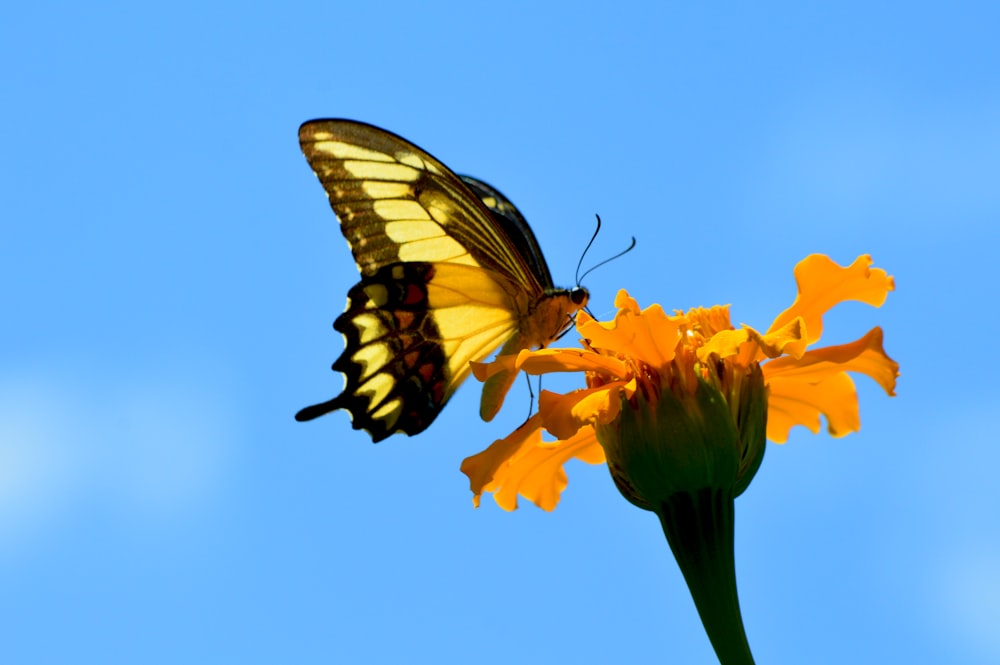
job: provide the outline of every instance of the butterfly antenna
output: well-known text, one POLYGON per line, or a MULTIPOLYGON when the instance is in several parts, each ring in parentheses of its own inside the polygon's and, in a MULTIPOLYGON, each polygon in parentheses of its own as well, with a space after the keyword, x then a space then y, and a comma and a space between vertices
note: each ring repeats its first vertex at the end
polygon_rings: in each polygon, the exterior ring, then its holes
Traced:
MULTIPOLYGON (((596 239, 597 236, 601 228, 601 220, 599 215, 595 215, 597 221, 595 230, 590 240, 586 246, 580 257, 576 271, 576 283, 578 287, 581 283, 580 271, 583 260, 596 239)), ((584 273, 584 276, 588 273, 584 273)))
POLYGON ((634 249, 637 243, 636 238, 632 236, 630 245, 625 249, 617 254, 602 261, 593 266, 586 271, 578 278, 578 282, 595 269, 604 265, 623 256, 634 249))

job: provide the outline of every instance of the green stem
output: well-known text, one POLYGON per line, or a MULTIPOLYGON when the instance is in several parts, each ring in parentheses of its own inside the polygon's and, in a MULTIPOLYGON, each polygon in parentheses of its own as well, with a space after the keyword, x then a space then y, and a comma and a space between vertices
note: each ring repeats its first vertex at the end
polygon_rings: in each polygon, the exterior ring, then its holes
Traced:
POLYGON ((721 665, 754 665, 742 621, 736 587, 734 548, 734 498, 732 493, 716 489, 705 489, 695 492, 677 492, 664 501, 657 512, 667 539, 688 586, 704 627, 721 665))

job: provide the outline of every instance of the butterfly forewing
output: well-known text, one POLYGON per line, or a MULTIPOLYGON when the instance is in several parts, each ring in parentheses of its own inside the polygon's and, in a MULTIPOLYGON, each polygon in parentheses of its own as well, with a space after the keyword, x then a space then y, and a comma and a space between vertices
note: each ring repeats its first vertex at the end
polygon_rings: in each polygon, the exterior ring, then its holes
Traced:
POLYGON ((299 132, 300 145, 310 165, 321 181, 362 274, 369 275, 385 265, 400 261, 452 262, 483 266, 496 271, 526 288, 540 292, 545 287, 503 231, 493 222, 489 211, 477 197, 471 195, 462 180, 429 154, 391 133, 369 125, 349 121, 321 120, 304 123, 299 132))
POLYGON ((540 282, 544 289, 554 288, 550 273, 535 236, 524 218, 519 211, 504 195, 487 183, 467 175, 461 175, 461 179, 489 210, 493 219, 505 233, 506 237, 514 244, 518 255, 529 264, 531 272, 540 282))

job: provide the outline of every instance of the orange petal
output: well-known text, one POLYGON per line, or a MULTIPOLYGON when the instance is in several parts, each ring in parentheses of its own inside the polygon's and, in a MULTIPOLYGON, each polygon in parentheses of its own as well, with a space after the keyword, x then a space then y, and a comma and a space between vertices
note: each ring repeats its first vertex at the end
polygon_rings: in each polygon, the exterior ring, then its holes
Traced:
POLYGON ((483 491, 492 491, 497 504, 505 510, 511 511, 517 508, 517 495, 527 499, 543 510, 552 511, 557 504, 561 493, 569 483, 563 465, 571 459, 576 458, 593 465, 605 462, 603 450, 598 442, 593 428, 585 428, 566 441, 544 442, 535 416, 504 440, 497 441, 484 452, 466 459, 462 465, 462 470, 470 478, 476 506, 483 491))
POLYGON ((805 322, 801 317, 796 317, 777 329, 773 326, 767 334, 758 337, 761 353, 768 358, 777 358, 782 355, 786 354, 794 358, 800 358, 805 352, 809 342, 807 338, 808 332, 805 322))
POLYGON ((705 338, 709 338, 722 331, 730 331, 734 329, 730 319, 729 305, 715 305, 710 307, 693 307, 682 313, 678 312, 679 316, 686 321, 687 325, 698 332, 705 338))
POLYGON ((504 439, 497 440, 483 451, 462 461, 460 470, 470 478, 470 488, 474 495, 473 502, 475 507, 479 506, 482 493, 497 489, 509 466, 510 460, 523 450, 541 443, 542 420, 539 414, 536 414, 504 439))
POLYGON ((745 328, 737 330, 723 330, 714 334, 708 341, 697 350, 697 357, 703 361, 711 354, 716 354, 721 358, 726 358, 737 354, 741 350, 741 345, 748 341, 751 329, 745 328))
POLYGON ((793 304, 775 319, 768 332, 784 326, 797 317, 803 317, 810 344, 819 339, 822 333, 822 315, 837 303, 852 300, 878 307, 884 302, 888 292, 894 290, 894 279, 883 270, 870 268, 873 259, 868 255, 861 255, 850 266, 842 267, 825 255, 813 254, 800 261, 795 268, 794 273, 798 288, 798 294, 793 304))
POLYGON ((845 371, 829 375, 818 382, 807 381, 800 377, 781 377, 769 381, 767 433, 767 438, 777 443, 785 443, 791 428, 796 425, 802 425, 817 434, 820 428, 820 415, 826 416, 829 433, 834 436, 843 436, 861 428, 857 397, 853 381, 845 371))
POLYGON ((811 350, 798 359, 786 356, 762 364, 766 381, 770 382, 776 378, 803 380, 817 383, 826 375, 845 371, 862 373, 870 377, 878 383, 889 396, 895 396, 894 392, 899 365, 888 356, 883 347, 883 330, 879 327, 875 327, 864 336, 852 343, 827 347, 811 350))
POLYGON ((493 361, 486 363, 472 361, 470 364, 473 375, 480 381, 485 381, 495 375, 505 372, 516 371, 516 367, 517 355, 501 355, 496 357, 493 361))
POLYGON ((639 360, 653 367, 662 367, 673 359, 676 345, 680 338, 679 328, 681 324, 667 316, 660 305, 655 304, 640 312, 636 303, 622 290, 615 302, 621 308, 611 323, 593 321, 586 325, 580 327, 579 331, 591 347, 605 352, 611 355, 625 355, 639 360))
POLYGON ((895 382, 898 375, 898 364, 887 356, 882 346, 882 330, 876 327, 862 338, 853 343, 811 350, 798 359, 787 356, 762 364, 769 391, 768 408, 767 438, 780 443, 786 441, 790 428, 797 424, 804 425, 815 433, 819 431, 821 414, 827 418, 829 432, 835 436, 843 436, 860 428, 857 397, 853 382, 846 372, 861 372, 874 379, 890 396, 894 395, 895 382))
POLYGON ((637 301, 624 289, 620 289, 616 295, 614 306, 620 310, 626 310, 634 314, 640 314, 640 308, 637 301))
POLYGON ((539 400, 539 411, 546 429, 560 439, 566 439, 574 435, 580 428, 597 423, 609 423, 619 415, 621 402, 621 389, 626 386, 625 382, 617 381, 593 388, 576 390, 566 394, 560 394, 542 390, 539 400))
POLYGON ((697 352, 698 359, 704 361, 711 354, 716 354, 721 358, 733 357, 733 361, 736 365, 747 366, 752 362, 758 362, 764 358, 777 358, 785 352, 799 358, 805 350, 806 342, 803 336, 804 326, 801 318, 797 318, 789 324, 773 332, 763 336, 750 326, 743 325, 740 330, 723 330, 714 334, 697 352))
POLYGON ((674 317, 667 316, 659 304, 654 304, 645 309, 637 319, 636 334, 632 348, 628 349, 628 354, 643 361, 649 366, 658 368, 663 367, 673 361, 676 356, 676 350, 678 343, 682 340, 681 322, 674 317))
POLYGON ((534 375, 557 372, 593 371, 615 376, 624 376, 628 367, 618 359, 582 349, 545 348, 533 351, 523 350, 517 354, 497 356, 495 360, 489 363, 471 362, 473 373, 478 380, 485 381, 498 374, 521 370, 534 375))
POLYGON ((533 375, 557 372, 567 372, 586 371, 597 372, 621 378, 627 374, 628 369, 625 363, 613 357, 582 349, 543 349, 538 351, 522 352, 518 359, 517 365, 525 372, 533 375))

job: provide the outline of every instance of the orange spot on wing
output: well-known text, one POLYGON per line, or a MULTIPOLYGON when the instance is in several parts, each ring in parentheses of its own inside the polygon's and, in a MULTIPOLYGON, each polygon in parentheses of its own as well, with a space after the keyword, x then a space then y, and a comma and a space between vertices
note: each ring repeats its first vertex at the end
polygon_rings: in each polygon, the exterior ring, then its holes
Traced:
POLYGON ((397 324, 397 328, 401 329, 408 329, 412 327, 416 316, 412 312, 404 311, 394 311, 393 314, 397 324))
POLYGON ((425 293, 422 288, 414 284, 408 284, 406 294, 403 300, 403 304, 411 305, 423 302, 425 298, 425 293))

